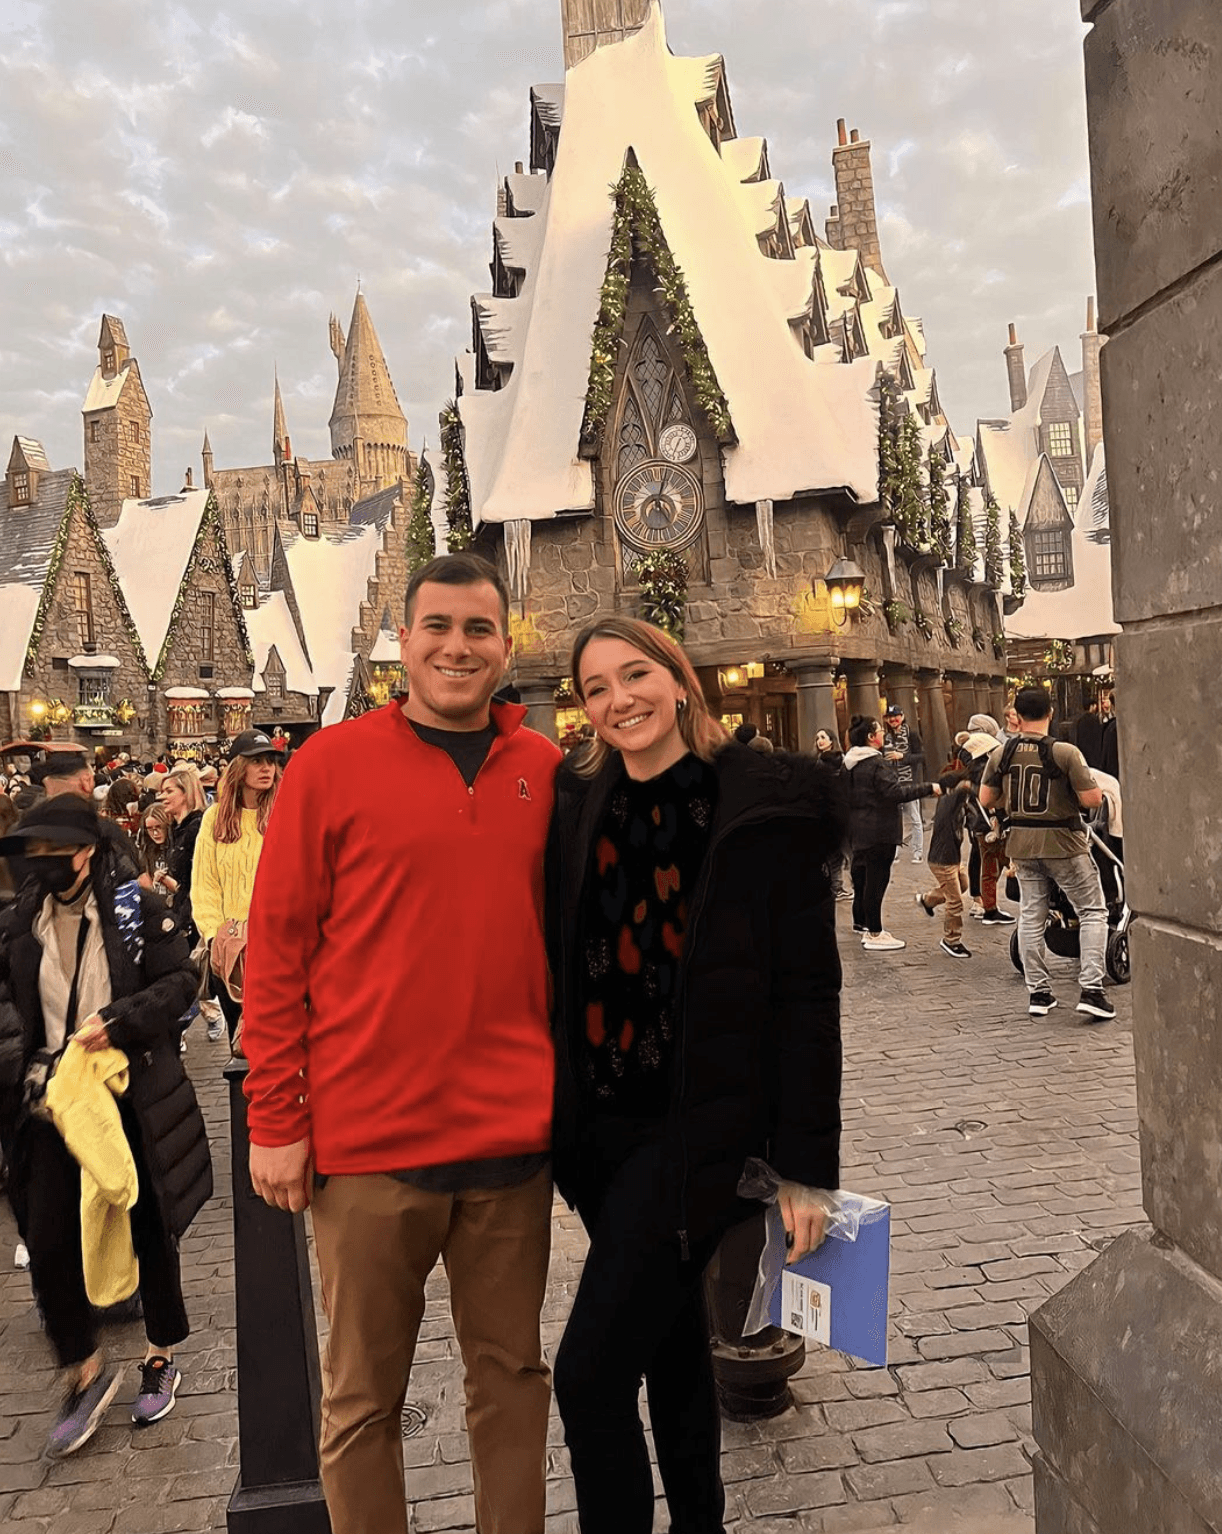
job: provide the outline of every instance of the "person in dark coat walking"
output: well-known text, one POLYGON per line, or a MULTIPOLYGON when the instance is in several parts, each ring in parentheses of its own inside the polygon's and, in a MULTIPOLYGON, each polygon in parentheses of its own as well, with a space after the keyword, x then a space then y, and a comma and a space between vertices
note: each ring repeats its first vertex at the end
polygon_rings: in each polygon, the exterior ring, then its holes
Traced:
POLYGON ((900 782, 894 766, 883 757, 884 730, 877 718, 855 717, 849 731, 850 749, 843 758, 849 782, 850 828, 852 853, 851 874, 854 890, 853 929, 862 935, 862 949, 872 952, 899 951, 907 944, 886 931, 882 922, 882 906, 891 875, 896 849, 902 840, 900 806, 907 801, 941 793, 937 784, 918 781, 900 782))
POLYGON ((844 812, 838 778, 805 757, 759 754, 730 739, 709 712, 690 662, 667 636, 639 620, 616 617, 596 622, 578 637, 572 661, 573 683, 596 731, 590 748, 561 767, 545 868, 557 1055, 553 1168, 559 1191, 579 1212, 592 1242, 553 1371, 571 1462, 582 1534, 649 1534, 655 1494, 637 1399, 642 1377, 673 1530, 722 1531, 725 1501, 719 1466, 719 1422, 702 1294, 702 1274, 725 1232, 760 1209, 736 1196, 746 1158, 763 1156, 783 1180, 779 1202, 797 1259, 820 1241, 826 1204, 817 1191, 838 1187, 840 1117, 840 970, 827 861, 842 839, 844 812))
MULTIPOLYGON (((68 1051, 121 1051, 126 1058, 128 1088, 118 1098, 119 1121, 140 1189, 129 1218, 149 1343, 132 1420, 141 1426, 170 1412, 181 1377, 172 1352, 190 1331, 182 1295, 177 1242, 213 1189, 205 1126, 178 1052, 178 1022, 197 984, 185 938, 163 901, 118 869, 93 806, 68 793, 30 809, 0 846, 22 875, 17 898, 0 918, 0 1133, 10 1166, 8 1189, 48 1335, 67 1377, 67 1394, 46 1446, 52 1458, 72 1453, 93 1435, 122 1378, 97 1350, 96 1322, 86 1289, 82 1228, 82 1164, 70 1151, 47 1105, 48 1084, 68 1051)), ((108 1141, 112 1166, 118 1141, 108 1141)))

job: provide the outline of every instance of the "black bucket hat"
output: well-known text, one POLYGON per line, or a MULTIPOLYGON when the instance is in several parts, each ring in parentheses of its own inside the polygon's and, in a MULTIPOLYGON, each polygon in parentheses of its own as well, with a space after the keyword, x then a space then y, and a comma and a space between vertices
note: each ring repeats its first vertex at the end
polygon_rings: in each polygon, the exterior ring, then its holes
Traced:
POLYGON ((28 841, 39 840, 75 847, 97 845, 101 837, 101 824, 93 805, 74 794, 63 794, 43 801, 24 813, 8 836, 0 840, 0 856, 20 855, 26 852, 28 841))

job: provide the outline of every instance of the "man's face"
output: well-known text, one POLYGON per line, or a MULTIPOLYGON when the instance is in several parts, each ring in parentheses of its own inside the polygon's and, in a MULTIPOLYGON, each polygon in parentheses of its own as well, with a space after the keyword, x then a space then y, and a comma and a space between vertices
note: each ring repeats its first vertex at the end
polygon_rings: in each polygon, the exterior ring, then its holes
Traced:
POLYGON ((901 712, 887 715, 885 722, 886 728, 893 732, 900 728, 905 718, 901 712))
POLYGON ((487 724, 490 698, 502 681, 513 641, 503 632, 500 597, 491 583, 483 580, 469 585, 451 585, 427 581, 416 592, 411 627, 399 630, 400 650, 409 690, 405 711, 414 722, 441 729, 476 730, 487 724))

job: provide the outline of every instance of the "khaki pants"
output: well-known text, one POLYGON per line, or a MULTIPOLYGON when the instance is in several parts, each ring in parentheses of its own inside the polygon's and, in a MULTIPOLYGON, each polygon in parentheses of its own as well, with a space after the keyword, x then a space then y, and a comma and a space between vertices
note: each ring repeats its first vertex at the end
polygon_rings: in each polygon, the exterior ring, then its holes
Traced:
POLYGON ((961 864, 946 865, 930 863, 929 871, 937 881, 937 889, 923 897, 927 907, 935 908, 945 902, 944 925, 944 940, 950 943, 956 943, 961 939, 963 930, 963 910, 962 893, 968 889, 969 881, 961 864))
POLYGON ((545 1516, 545 1450, 551 1377, 542 1355, 539 1321, 548 1269, 552 1188, 550 1167, 523 1184, 506 1189, 445 1194, 422 1191, 389 1175, 333 1176, 315 1194, 312 1207, 316 1247, 330 1332, 324 1365, 321 1441, 321 1476, 334 1534, 408 1534, 400 1419, 425 1302, 425 1282, 440 1254, 449 1277, 452 1313, 465 1367, 465 1399, 479 1534, 542 1534, 545 1516))

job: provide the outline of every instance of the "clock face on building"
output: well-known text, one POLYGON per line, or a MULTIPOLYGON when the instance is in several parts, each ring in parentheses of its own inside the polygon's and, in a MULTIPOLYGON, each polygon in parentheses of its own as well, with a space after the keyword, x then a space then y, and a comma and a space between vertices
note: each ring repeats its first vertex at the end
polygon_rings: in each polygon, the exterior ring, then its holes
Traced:
POLYGON ((687 423, 677 422, 668 426, 663 430, 659 439, 659 450, 662 457, 674 463, 687 463, 694 457, 697 447, 697 439, 694 431, 687 423))
POLYGON ((638 465, 620 481, 615 494, 614 517, 621 536, 636 549, 648 551, 657 548, 682 549, 695 540, 701 529, 704 508, 701 483, 691 471, 675 463, 654 461, 638 465))

